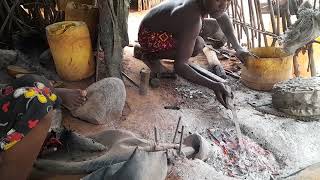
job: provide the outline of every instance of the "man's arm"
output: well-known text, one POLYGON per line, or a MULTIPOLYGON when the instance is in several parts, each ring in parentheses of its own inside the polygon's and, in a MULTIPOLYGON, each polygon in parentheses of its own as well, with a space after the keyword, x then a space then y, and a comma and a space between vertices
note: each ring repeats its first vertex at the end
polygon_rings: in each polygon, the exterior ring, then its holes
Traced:
POLYGON ((223 13, 220 17, 216 18, 217 21, 221 29, 227 38, 230 43, 231 43, 233 48, 236 50, 240 49, 242 48, 239 43, 234 33, 234 29, 230 19, 227 13, 223 13))
POLYGON ((188 28, 185 28, 183 32, 179 35, 177 43, 177 49, 175 61, 174 66, 176 73, 182 77, 192 82, 209 88, 215 91, 215 93, 219 102, 226 107, 227 106, 226 101, 226 97, 230 95, 229 94, 225 87, 222 83, 218 83, 211 80, 203 76, 197 72, 192 69, 188 64, 188 60, 191 56, 192 55, 196 39, 197 36, 200 30, 200 24, 202 22, 198 22, 199 24, 193 25, 189 24, 188 28))
POLYGON ((251 53, 246 49, 241 46, 240 45, 236 37, 235 36, 233 26, 230 19, 226 13, 223 13, 220 17, 216 18, 217 21, 221 29, 227 38, 228 40, 232 45, 232 46, 236 51, 235 57, 236 56, 242 63, 246 63, 245 62, 248 57, 254 55, 251 53))

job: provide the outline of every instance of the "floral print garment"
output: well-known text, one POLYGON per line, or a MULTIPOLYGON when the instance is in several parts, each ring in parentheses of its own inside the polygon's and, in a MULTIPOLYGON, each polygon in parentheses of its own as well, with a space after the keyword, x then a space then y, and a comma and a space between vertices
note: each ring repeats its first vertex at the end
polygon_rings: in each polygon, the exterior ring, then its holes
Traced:
POLYGON ((48 80, 41 76, 33 75, 26 75, 16 80, 11 84, 6 86, 5 88, 1 89, 0 96, 0 151, 4 151, 9 149, 21 140, 31 130, 37 126, 37 125, 46 114, 53 109, 59 107, 62 101, 52 92, 52 89, 48 80))
POLYGON ((139 43, 144 51, 151 53, 163 52, 164 51, 171 50, 175 48, 176 48, 176 41, 171 33, 163 31, 157 32, 153 32, 149 30, 144 27, 141 27, 138 34, 138 39, 139 43))

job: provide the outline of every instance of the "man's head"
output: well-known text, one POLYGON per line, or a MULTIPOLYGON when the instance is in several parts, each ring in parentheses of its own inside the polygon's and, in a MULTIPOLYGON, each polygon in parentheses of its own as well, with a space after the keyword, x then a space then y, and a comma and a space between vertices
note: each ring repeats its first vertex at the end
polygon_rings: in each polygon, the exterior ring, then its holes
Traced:
POLYGON ((224 12, 227 10, 232 0, 202 0, 202 3, 204 8, 206 12, 204 13, 209 14, 214 17, 212 18, 219 17, 224 12))

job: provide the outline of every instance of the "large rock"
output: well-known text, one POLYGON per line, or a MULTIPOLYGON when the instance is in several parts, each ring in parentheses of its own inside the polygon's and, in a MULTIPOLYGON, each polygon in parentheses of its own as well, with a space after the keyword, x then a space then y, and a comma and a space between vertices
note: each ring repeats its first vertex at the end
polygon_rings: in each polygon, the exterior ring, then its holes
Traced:
POLYGON ((313 77, 311 78, 297 78, 282 82, 275 85, 273 89, 272 100, 273 106, 279 110, 288 114, 298 116, 315 116, 320 115, 320 77, 313 77))
POLYGON ((95 124, 105 124, 111 121, 118 120, 120 119, 125 104, 126 94, 124 83, 120 79, 116 78, 105 78, 91 85, 87 88, 88 96, 87 94, 88 100, 84 105, 73 111, 71 111, 72 115, 88 122, 95 124))
POLYGON ((0 49, 0 69, 5 68, 9 65, 15 63, 17 59, 17 52, 13 50, 4 50, 0 49))

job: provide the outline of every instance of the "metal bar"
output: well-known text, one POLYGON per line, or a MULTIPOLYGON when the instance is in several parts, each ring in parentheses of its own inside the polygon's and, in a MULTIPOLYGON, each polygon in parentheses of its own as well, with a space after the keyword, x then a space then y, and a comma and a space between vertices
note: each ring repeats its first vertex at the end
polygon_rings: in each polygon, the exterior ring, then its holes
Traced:
POLYGON ((181 116, 180 116, 177 124, 174 136, 172 144, 173 143, 175 143, 176 136, 180 125, 181 120, 181 116))
POLYGON ((178 154, 181 155, 182 142, 183 138, 184 130, 184 126, 182 126, 180 139, 179 148, 178 154))

